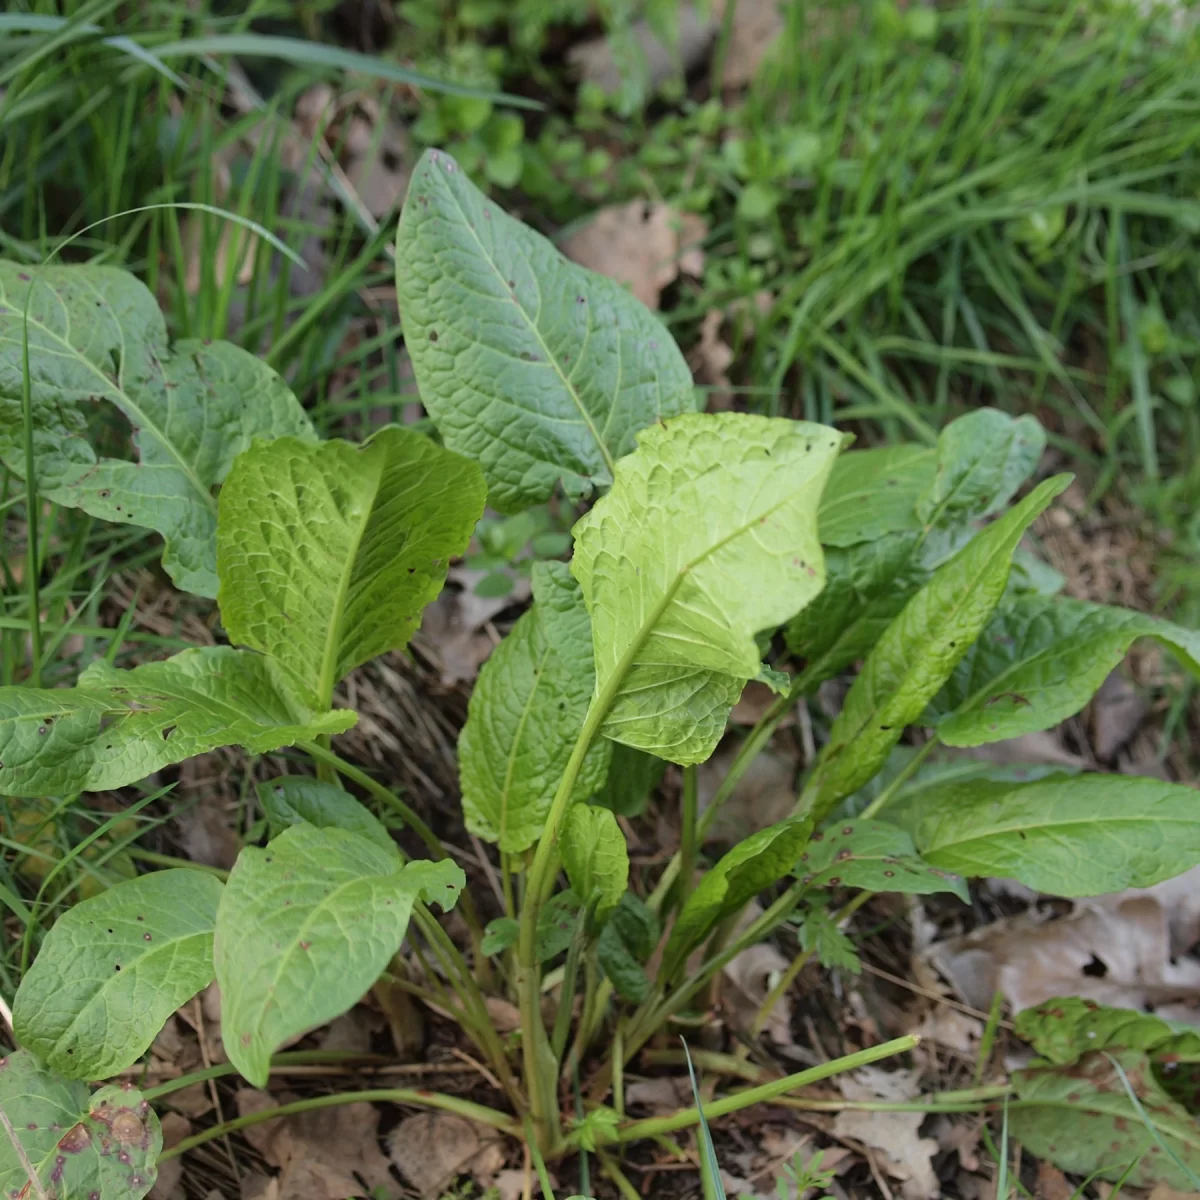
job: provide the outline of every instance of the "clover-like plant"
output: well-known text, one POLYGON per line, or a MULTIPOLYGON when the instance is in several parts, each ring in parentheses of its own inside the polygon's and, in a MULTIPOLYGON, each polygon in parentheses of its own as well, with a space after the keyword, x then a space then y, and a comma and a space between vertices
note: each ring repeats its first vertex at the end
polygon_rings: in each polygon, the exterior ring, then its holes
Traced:
MULTIPOLYGON (((226 882, 178 867, 122 883, 66 912, 45 935, 13 1006, 19 1051, 0 1072, 0 1094, 21 1150, 0 1140, 0 1187, 19 1192, 31 1169, 49 1196, 70 1178, 106 1198, 144 1195, 159 1141, 154 1116, 135 1094, 121 1101, 130 1142, 117 1137, 112 1088, 91 1094, 75 1080, 102 1080, 138 1061, 169 1014, 215 977, 222 991, 222 1037, 233 1068, 262 1086, 281 1047, 348 1008, 383 977, 452 1013, 502 1086, 506 1111, 424 1091, 388 1093, 402 1102, 454 1109, 513 1133, 530 1130, 543 1157, 618 1145, 700 1122, 698 1109, 640 1122, 623 1117, 622 1068, 678 1016, 703 1004, 709 985, 734 955, 800 914, 807 936, 837 939, 824 907, 831 889, 968 894, 966 876, 1004 876, 1066 896, 1151 884, 1200 863, 1200 814, 1193 789, 1149 779, 979 768, 947 775, 931 754, 939 746, 975 746, 1048 728, 1081 709, 1137 637, 1157 638, 1189 671, 1200 671, 1198 635, 1139 613, 1059 598, 1054 573, 1019 548, 1026 533, 1069 482, 1060 474, 1022 491, 1044 448, 1038 423, 983 408, 949 424, 934 445, 857 450, 835 429, 802 421, 701 411, 684 360, 661 324, 616 284, 579 268, 480 194, 447 155, 430 152, 414 173, 397 240, 397 287, 408 351, 440 444, 406 428, 385 428, 361 445, 317 439, 284 382, 232 346, 167 346, 157 311, 140 285, 109 268, 0 269, 0 457, 21 473, 29 445, 43 495, 162 533, 165 567, 178 585, 217 599, 228 643, 123 670, 96 662, 69 689, 0 688, 0 794, 44 798, 120 788, 187 757, 230 744, 258 753, 298 746, 319 770, 259 787, 269 837, 243 849, 226 882), (339 681, 376 655, 404 647, 486 506, 515 514, 561 491, 581 507, 570 558, 533 567, 533 603, 481 670, 459 745, 465 825, 496 848, 503 906, 484 927, 485 894, 463 904, 471 947, 456 946, 428 908, 457 902, 465 877, 417 813, 329 747, 356 717, 334 702, 339 681), (785 821, 751 834, 712 863, 702 857, 713 820, 780 721, 823 681, 862 664, 785 821), (662 871, 634 887, 619 814, 636 813, 670 762, 683 768, 680 849, 662 871), (754 679, 778 697, 743 741, 706 811, 699 813, 695 770, 725 737, 731 707, 754 679), (413 827, 429 857, 408 861, 378 816, 337 782, 340 775, 413 827), (130 446, 96 442, 96 402, 107 401, 134 425, 130 446), (520 1008, 519 1048, 494 1030, 487 991, 505 992, 520 1008), (558 1097, 575 1077, 583 1080, 584 1114, 566 1118, 558 1097), (419 974, 396 958, 407 935, 421 951, 419 974), (559 988, 556 1020, 547 1028, 541 1001, 549 985, 559 988), (55 1144, 30 1107, 56 1105, 55 1144), (910 726, 929 731, 917 750, 900 744, 910 726), (86 1133, 90 1156, 62 1159, 86 1133)), ((901 1040, 706 1104, 709 1119, 913 1045, 901 1040)))

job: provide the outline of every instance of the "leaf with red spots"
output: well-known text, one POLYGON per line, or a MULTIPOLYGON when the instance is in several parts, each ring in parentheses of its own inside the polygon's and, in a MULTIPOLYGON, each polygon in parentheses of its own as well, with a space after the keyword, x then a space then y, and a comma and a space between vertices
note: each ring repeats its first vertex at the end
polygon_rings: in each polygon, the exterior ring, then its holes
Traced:
POLYGON ((947 891, 952 892, 965 902, 969 899, 966 883, 961 877, 931 865, 919 857, 908 833, 884 821, 866 819, 836 823, 826 828, 821 839, 811 841, 794 872, 810 889, 843 886, 882 892, 925 894, 947 891))
POLYGON ((14 1030, 20 1043, 68 1078, 102 1079, 134 1063, 145 1051, 173 1011, 213 980, 212 937, 222 885, 214 876, 183 868, 157 872, 121 883, 69 909, 47 934, 32 968, 24 975, 13 1006, 14 1030))
POLYGON ((217 524, 217 492, 237 455, 254 441, 287 435, 313 439, 312 425, 282 377, 255 356, 231 343, 188 341, 169 346, 165 321, 151 292, 133 276, 115 267, 88 265, 38 267, 33 280, 14 263, 0 263, 0 461, 20 476, 25 468, 22 429, 23 352, 26 302, 33 427, 39 490, 46 499, 80 508, 96 517, 156 530, 165 539, 163 566, 179 588, 209 597, 216 595, 215 537, 217 524), (90 429, 101 401, 119 410, 131 425, 129 457, 104 457, 94 447, 90 429))
POLYGON ((1154 1077, 1148 1057, 1135 1050, 1087 1053, 1073 1066, 1036 1067, 1013 1073, 1012 1081, 1018 1103, 1009 1105, 1009 1136, 1037 1158, 1044 1158, 1065 1171, 1083 1176, 1096 1172, 1106 1179, 1117 1179, 1132 1165, 1132 1173, 1124 1180, 1132 1187, 1154 1187, 1157 1183, 1193 1193, 1200 1170, 1200 1125, 1164 1091, 1154 1077), (1139 1102, 1131 1101, 1126 1081, 1139 1102))
MULTIPOLYGON (((0 1060, 0 1106, 13 1126, 18 1140, 47 1200, 141 1200, 155 1183, 157 1158, 163 1146, 158 1118, 136 1089, 108 1085, 91 1094, 84 1083, 69 1081, 43 1067, 28 1050, 20 1050, 0 1060)), ((0 1134, 0 1197, 26 1200, 36 1194, 25 1167, 8 1137, 0 1134)))
POLYGON ((454 904, 465 881, 461 869, 451 862, 413 861, 402 866, 396 853, 349 831, 298 824, 289 828, 263 848, 245 847, 233 868, 218 908, 214 947, 216 975, 222 993, 222 1029, 225 1047, 233 1064, 255 1087, 266 1084, 271 1056, 283 1043, 349 1010, 375 982, 401 944, 414 903, 420 898, 446 909, 454 904))

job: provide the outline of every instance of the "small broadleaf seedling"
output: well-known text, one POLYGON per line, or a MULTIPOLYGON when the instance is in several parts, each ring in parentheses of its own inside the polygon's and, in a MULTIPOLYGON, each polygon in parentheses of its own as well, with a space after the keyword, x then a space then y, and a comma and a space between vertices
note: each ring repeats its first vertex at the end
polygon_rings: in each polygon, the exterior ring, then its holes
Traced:
MULTIPOLYGON (((639 1122, 621 1117, 621 1067, 689 1010, 735 954, 793 921, 805 950, 852 971, 858 962, 829 908, 833 889, 966 895, 969 876, 1000 875, 1068 897, 1154 883, 1200 863, 1195 790, 1159 780, 944 765, 926 757, 939 744, 970 746, 1045 729, 1080 710, 1136 638, 1153 637, 1191 671, 1200 671, 1200 636, 1143 614, 1058 598, 1054 573, 1018 546, 1069 478, 1030 480, 1046 440, 1036 421, 983 408, 948 424, 934 446, 857 450, 829 426, 732 412, 701 414, 683 357, 657 319, 615 283, 582 270, 479 193, 446 154, 428 153, 414 172, 397 239, 397 286, 408 353, 440 443, 407 428, 384 428, 361 445, 317 439, 284 382, 229 346, 168 345, 162 320, 142 287, 110 267, 0 268, 0 459, 20 473, 28 434, 42 495, 163 534, 163 564, 177 585, 217 600, 228 643, 125 669, 95 662, 68 689, 0 688, 0 795, 55 798, 123 787, 197 754, 235 744, 256 755, 295 745, 319 768, 259 785, 265 843, 245 845, 226 883, 182 868, 145 875, 80 903, 49 929, 15 999, 18 1051, 0 1071, 0 1096, 23 1152, 0 1140, 0 1179, 19 1193, 29 1161, 43 1189, 137 1200, 150 1186, 158 1125, 136 1094, 81 1085, 133 1066, 172 1010, 216 977, 222 992, 222 1036, 233 1065, 260 1086, 281 1047, 347 1009, 375 984, 411 989, 454 1017, 504 1092, 507 1112, 428 1092, 404 1093, 410 1102, 464 1111, 502 1130, 531 1129, 540 1161, 700 1124, 699 1109, 639 1122), (454 943, 429 907, 453 907, 466 879, 405 803, 329 746, 356 718, 336 703, 339 682, 371 657, 404 647, 485 509, 521 513, 559 491, 580 507, 570 559, 533 566, 533 602, 481 670, 458 746, 466 827, 497 848, 501 903, 463 901, 471 947, 454 943), (781 720, 822 683, 862 663, 788 817, 705 862, 705 833, 781 720), (639 813, 670 762, 684 767, 681 850, 645 888, 633 875, 619 817, 639 813), (712 755, 746 684, 759 678, 780 693, 741 743, 703 815, 693 769, 712 755), (101 457, 83 400, 107 400, 135 426, 129 459, 101 457), (520 1037, 501 1039, 488 1013, 489 990, 517 1003, 520 1037), (401 820, 414 828, 432 857, 408 861, 389 831, 401 820), (583 1115, 563 1117, 558 1096, 579 1078, 583 1115), (33 429, 20 417, 27 333, 33 429), (421 950, 422 979, 405 977, 404 938, 421 950), (387 807, 384 820, 338 783, 338 775, 387 807), (551 984, 561 989, 552 1030, 541 1005, 551 984), (929 731, 920 751, 901 744, 911 726, 929 731)), ((909 1037, 705 1105, 710 1118, 913 1046, 909 1037)), ((1026 1113, 1058 1103, 1059 1079, 1038 1066, 1014 1082, 1026 1113)), ((1153 1097, 1164 1122, 1174 1120, 1170 1097, 1153 1097)))

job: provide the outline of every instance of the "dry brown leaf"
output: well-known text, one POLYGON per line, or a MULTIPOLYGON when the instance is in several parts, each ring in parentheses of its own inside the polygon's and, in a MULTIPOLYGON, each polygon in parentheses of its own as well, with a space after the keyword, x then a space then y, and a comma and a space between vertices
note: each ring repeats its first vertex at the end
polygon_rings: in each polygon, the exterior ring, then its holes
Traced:
MULTIPOLYGON (((733 1026, 747 1033, 751 1031, 760 1008, 770 989, 790 964, 774 946, 762 942, 739 953, 722 969, 727 985, 722 994, 722 1001, 733 1026)), ((792 1045, 790 999, 785 993, 774 1005, 763 1028, 778 1047, 792 1045)))
POLYGON ((1063 1172, 1048 1162, 1044 1160, 1038 1162, 1038 1167, 1034 1190, 1035 1200, 1071 1200, 1075 1193, 1075 1188, 1067 1179, 1063 1172))
POLYGON ((941 1115, 934 1122, 933 1133, 942 1151, 952 1151, 957 1154, 960 1167, 969 1172, 979 1171, 980 1161, 977 1151, 982 1135, 983 1122, 978 1118, 941 1115))
POLYGON ((1200 1193, 1194 1192, 1184 1192, 1178 1191, 1163 1183, 1158 1183, 1149 1193, 1147 1200, 1198 1200, 1200 1193))
POLYGON ((750 83, 762 62, 784 29, 785 21, 779 0, 713 0, 714 17, 721 18, 727 3, 736 2, 729 42, 723 67, 722 86, 728 90, 744 87, 750 83))
POLYGON ((1109 763, 1138 731, 1149 709, 1148 702, 1118 668, 1108 676, 1091 702, 1091 738, 1093 751, 1098 759, 1109 763))
POLYGON ((1149 889, 1136 889, 1078 901, 1068 916, 1044 922, 1033 915, 1009 918, 928 948, 927 955, 965 1003, 986 1010, 998 988, 1016 1012, 1061 995, 1079 995, 1109 1006, 1155 1011, 1161 1017, 1200 1026, 1200 963, 1187 955, 1200 933, 1200 867, 1149 889))
POLYGON ((499 997, 489 996, 485 998, 486 1009, 493 1026, 498 1033, 503 1034, 510 1033, 520 1028, 521 1020, 518 1008, 510 1002, 499 997))
POLYGON ((439 1112, 419 1113, 404 1119, 389 1136, 391 1159, 411 1185, 425 1198, 436 1197, 458 1175, 479 1173, 489 1183, 503 1164, 504 1157, 498 1133, 455 1114, 439 1112))
POLYGON ((973 1057, 977 1049, 983 1030, 983 1021, 945 1005, 935 1004, 920 1023, 910 1031, 925 1040, 931 1041, 945 1048, 973 1057))
MULTIPOLYGON (((378 1137, 379 1111, 368 1103, 362 1102, 333 1108, 300 1113, 247 1126, 243 1134, 271 1166, 279 1167, 277 1200, 339 1200, 378 1188, 394 1191, 394 1181, 387 1158, 380 1150, 378 1137)), ((295 1097, 277 1096, 244 1087, 235 1096, 239 1115, 263 1112, 295 1097)))
POLYGON ((521 604, 529 599, 531 588, 528 578, 516 577, 512 591, 504 597, 479 597, 473 590, 487 572, 457 566, 448 571, 448 582, 459 585, 460 590, 445 587, 436 600, 425 609, 420 632, 422 643, 438 661, 442 684, 449 686, 461 681, 471 681, 496 644, 483 628, 491 619, 510 606, 521 604))
POLYGON ((560 243, 561 252, 573 261, 625 284, 636 298, 653 310, 658 308, 662 290, 674 281, 682 271, 695 275, 703 274, 704 257, 701 245, 707 228, 702 218, 694 214, 679 214, 665 204, 636 201, 602 208, 583 226, 560 243))
MULTIPOLYGON (((425 1025, 423 1013, 414 997, 397 983, 382 977, 372 988, 372 994, 384 1014, 398 1059, 402 1062, 418 1061, 425 1044, 425 1025)), ((392 970, 399 970, 399 964, 394 964, 392 970)))
POLYGON ((374 218, 380 221, 401 204, 407 191, 412 154, 406 129, 389 115, 383 116, 383 130, 378 129, 379 116, 377 110, 374 116, 356 114, 346 122, 343 137, 343 158, 346 175, 363 205, 374 218))
MULTIPOLYGON (((631 26, 630 35, 644 61, 648 91, 652 93, 681 70, 685 73, 702 63, 712 44, 719 26, 713 4, 702 13, 693 4, 681 4, 678 9, 678 42, 673 46, 664 45, 647 21, 637 21, 631 26)), ((622 83, 622 76, 610 38, 600 37, 576 44, 568 52, 568 60, 582 81, 594 84, 610 95, 618 91, 622 83)))
POLYGON ((686 1077, 657 1077, 637 1081, 627 1085, 625 1089, 625 1104, 648 1109, 652 1115, 661 1115, 678 1111, 693 1105, 690 1083, 686 1077))
POLYGON ((324 1051, 336 1051, 348 1054, 365 1054, 371 1052, 373 1035, 383 1029, 384 1021, 380 1015, 358 1004, 346 1013, 334 1019, 320 1037, 319 1048, 324 1051))
POLYGON ((731 383, 727 372, 734 359, 734 352, 721 336, 725 316, 718 308, 707 311, 700 327, 700 340, 688 354, 688 362, 697 383, 708 388, 707 408, 711 411, 724 411, 732 407, 733 397, 731 383))
MULTIPOLYGON (((932 1167, 932 1158, 940 1148, 934 1139, 920 1137, 918 1131, 925 1118, 925 1113, 856 1111, 844 1110, 838 1113, 834 1123, 834 1133, 838 1136, 852 1139, 878 1152, 880 1163, 889 1175, 901 1182, 901 1189, 906 1200, 930 1200, 940 1194, 940 1185, 932 1167)), ((855 1074, 839 1076, 838 1084, 846 1099, 854 1101, 903 1101, 912 1099, 920 1093, 915 1072, 865 1068, 855 1074)))
POLYGON ((955 756, 981 760, 1007 766, 1016 766, 1027 764, 1058 766, 1079 770, 1085 769, 1089 765, 1086 759, 1065 749, 1056 731, 1037 731, 1014 738, 962 751, 955 756))
MULTIPOLYGON (((795 782, 797 763, 795 756, 770 747, 754 759, 714 821, 706 839, 709 843, 738 841, 787 817, 794 808, 796 799, 795 782)), ((698 768, 698 804, 701 814, 708 808, 736 753, 736 749, 725 748, 698 768)))
MULTIPOLYGON (((150 1200, 169 1200, 182 1181, 183 1161, 180 1156, 159 1164, 157 1177, 149 1195, 150 1200)), ((186 1117, 170 1111, 161 1117, 161 1126, 164 1149, 171 1149, 191 1133, 191 1123, 186 1117)))

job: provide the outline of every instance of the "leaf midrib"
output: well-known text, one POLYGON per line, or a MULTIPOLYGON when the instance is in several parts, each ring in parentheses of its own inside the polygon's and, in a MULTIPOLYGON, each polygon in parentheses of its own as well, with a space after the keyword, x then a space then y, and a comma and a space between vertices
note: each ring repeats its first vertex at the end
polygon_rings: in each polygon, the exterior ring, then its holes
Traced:
POLYGON ((316 696, 318 711, 331 710, 333 690, 337 682, 337 662, 341 639, 341 628, 358 554, 377 501, 387 463, 387 451, 382 449, 370 497, 364 505, 358 525, 352 536, 335 592, 326 629, 316 696))
MULTIPOLYGON (((524 306, 514 299, 514 303, 529 331, 536 340, 578 410, 602 457, 611 476, 615 474, 615 461, 575 388, 545 341, 538 326, 530 317, 524 306)), ((463 226, 468 230, 482 257, 493 270, 497 278, 504 282, 503 276, 494 260, 483 244, 474 226, 468 218, 454 189, 448 185, 444 185, 458 212, 463 226)), ((588 320, 588 329, 590 337, 591 312, 589 305, 588 320)), ((614 396, 610 409, 615 406, 616 400, 614 396)))
MULTIPOLYGON (((140 430, 149 430, 176 462, 179 469, 215 516, 218 506, 210 488, 205 487, 193 469, 183 458, 175 446, 141 406, 132 399, 120 381, 121 375, 114 381, 109 379, 100 368, 82 355, 63 338, 45 325, 28 315, 29 323, 62 348, 71 357, 81 363, 103 381, 103 391, 119 395, 125 403, 117 404, 130 416, 135 418, 140 430)), ((122 350, 126 348, 125 329, 116 318, 111 306, 90 280, 82 279, 82 283, 102 299, 112 316, 121 337, 122 350)), ((121 365, 122 376, 127 362, 127 354, 123 352, 121 365)))

